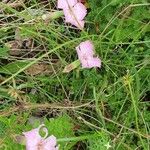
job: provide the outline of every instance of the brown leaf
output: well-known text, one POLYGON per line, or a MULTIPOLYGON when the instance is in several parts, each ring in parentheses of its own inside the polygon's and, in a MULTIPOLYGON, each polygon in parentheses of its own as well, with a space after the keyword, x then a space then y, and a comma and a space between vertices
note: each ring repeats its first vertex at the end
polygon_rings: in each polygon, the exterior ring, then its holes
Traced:
POLYGON ((20 31, 20 29, 18 28, 16 28, 15 33, 15 40, 7 42, 6 45, 9 49, 9 54, 14 56, 18 56, 22 54, 23 54, 24 50, 25 50, 25 51, 30 49, 32 48, 33 40, 30 38, 21 38, 20 31))
POLYGON ((10 41, 6 43, 6 46, 10 49, 9 54, 12 55, 17 56, 21 54, 20 47, 21 49, 21 46, 19 42, 14 40, 15 41, 10 41))
POLYGON ((9 54, 15 56, 17 56, 25 54, 27 52, 29 52, 32 46, 32 39, 24 39, 23 42, 20 42, 16 40, 7 42, 5 45, 9 48, 9 54))
POLYGON ((46 75, 44 74, 50 74, 54 72, 54 69, 56 71, 60 69, 60 62, 59 61, 53 64, 52 63, 53 67, 53 69, 51 65, 45 63, 38 63, 33 65, 27 69, 25 70, 25 74, 33 76, 42 74, 46 75))
POLYGON ((45 64, 35 64, 33 65, 27 69, 25 71, 26 74, 29 75, 34 75, 32 76, 36 75, 41 74, 48 72, 47 73, 51 70, 49 70, 49 65, 45 64))

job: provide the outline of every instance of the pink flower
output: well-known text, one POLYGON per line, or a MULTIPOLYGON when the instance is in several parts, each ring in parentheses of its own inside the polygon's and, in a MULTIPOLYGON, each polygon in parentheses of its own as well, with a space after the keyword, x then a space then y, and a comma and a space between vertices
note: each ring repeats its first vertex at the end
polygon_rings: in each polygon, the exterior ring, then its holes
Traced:
POLYGON ((26 150, 58 150, 58 147, 56 147, 56 137, 52 135, 47 138, 46 138, 48 134, 47 128, 44 127, 44 125, 40 125, 38 128, 34 129, 33 129, 30 131, 22 133, 25 135, 26 143, 26 150), (45 137, 41 137, 39 133, 39 132, 42 127, 44 132, 45 131, 46 134, 45 137))
POLYGON ((77 50, 78 57, 82 65, 82 68, 86 68, 99 67, 100 69, 101 65, 101 61, 100 58, 96 57, 94 57, 94 47, 91 41, 87 40, 87 41, 80 43, 80 45, 76 47, 76 52, 77 50))
POLYGON ((84 27, 85 21, 83 20, 87 13, 86 7, 81 3, 78 3, 77 0, 58 0, 58 8, 64 9, 63 10, 65 17, 65 22, 70 23, 75 26, 79 28, 79 29, 83 29, 84 27))

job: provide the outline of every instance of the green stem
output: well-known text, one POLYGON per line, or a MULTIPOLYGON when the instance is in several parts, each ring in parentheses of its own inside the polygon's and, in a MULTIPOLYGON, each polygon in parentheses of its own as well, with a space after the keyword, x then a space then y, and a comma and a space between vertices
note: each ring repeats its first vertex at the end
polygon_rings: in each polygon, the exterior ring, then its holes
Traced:
POLYGON ((56 140, 59 142, 65 142, 76 141, 80 141, 89 139, 93 138, 94 139, 97 137, 102 136, 100 134, 96 133, 93 134, 85 135, 77 137, 63 138, 56 140))
MULTIPOLYGON (((128 84, 131 97, 132 102, 133 104, 135 116, 136 127, 138 132, 140 132, 139 129, 138 118, 137 111, 137 107, 136 109, 137 105, 134 97, 132 90, 130 82, 128 84)), ((140 140, 142 143, 142 144, 144 148, 144 144, 143 141, 141 137, 141 135, 139 135, 140 140)))

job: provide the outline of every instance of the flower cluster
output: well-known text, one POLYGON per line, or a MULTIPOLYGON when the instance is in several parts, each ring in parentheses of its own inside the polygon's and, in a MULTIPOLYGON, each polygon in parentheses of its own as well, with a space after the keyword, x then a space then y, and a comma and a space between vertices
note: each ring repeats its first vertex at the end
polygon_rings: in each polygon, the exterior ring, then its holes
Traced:
MULTIPOLYGON (((79 1, 78 3, 78 0, 58 0, 57 5, 58 8, 63 10, 65 17, 65 21, 72 24, 73 25, 79 28, 79 29, 83 29, 85 24, 84 17, 86 16, 87 12, 86 7, 79 1)), ((89 41, 87 41, 80 43, 80 45, 76 47, 76 52, 77 50, 78 57, 82 65, 82 68, 86 68, 99 67, 100 69, 101 65, 101 61, 98 57, 94 57, 94 47, 91 41, 87 40, 89 41)))
POLYGON ((46 127, 45 129, 45 127, 43 124, 41 125, 37 128, 30 130, 32 131, 25 132, 23 133, 25 137, 26 141, 26 150, 58 150, 58 147, 56 145, 56 137, 52 135, 47 138, 46 138, 48 134, 48 131, 46 127), (45 136, 43 137, 41 137, 40 133, 39 135, 40 129, 43 129, 44 133, 45 131, 45 136))
POLYGON ((58 0, 57 6, 59 9, 63 9, 63 10, 65 17, 65 22, 70 23, 75 26, 79 28, 79 29, 83 29, 84 27, 85 22, 84 19, 85 15, 86 17, 87 12, 86 7, 81 3, 76 0, 58 0))

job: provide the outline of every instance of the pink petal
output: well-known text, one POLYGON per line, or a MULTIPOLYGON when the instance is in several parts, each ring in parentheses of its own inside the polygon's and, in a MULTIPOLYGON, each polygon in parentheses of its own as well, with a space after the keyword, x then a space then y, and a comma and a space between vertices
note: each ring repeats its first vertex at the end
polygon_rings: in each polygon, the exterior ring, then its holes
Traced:
POLYGON ((77 20, 83 20, 87 13, 86 7, 81 3, 77 3, 73 8, 72 10, 74 15, 75 16, 77 20))
POLYGON ((88 40, 84 42, 79 43, 81 44, 76 48, 78 55, 79 56, 83 56, 84 55, 88 57, 91 56, 91 58, 94 54, 94 47, 93 43, 89 40, 88 40))
POLYGON ((89 65, 87 60, 82 59, 81 61, 80 59, 81 63, 82 68, 89 68, 89 65))
POLYGON ((89 57, 87 60, 81 60, 82 68, 88 68, 99 67, 100 69, 101 65, 101 60, 98 58, 89 57))
POLYGON ((41 140, 42 139, 40 135, 39 134, 39 128, 37 128, 30 131, 22 133, 25 135, 26 141, 26 149, 29 150, 35 150, 36 149, 38 144, 41 140))
POLYGON ((87 13, 86 7, 81 3, 77 3, 74 7, 71 7, 67 9, 63 9, 65 17, 65 22, 70 23, 75 26, 79 28, 79 29, 83 29, 84 28, 84 24, 85 24, 84 20, 83 20, 85 16, 87 13))
POLYGON ((56 150, 59 148, 57 147, 56 146, 56 137, 52 135, 53 136, 51 136, 46 139, 45 138, 44 145, 44 150, 56 150))
POLYGON ((57 3, 57 7, 60 9, 65 9, 63 8, 67 9, 65 8, 69 9, 67 8, 72 7, 79 1, 75 0, 58 0, 57 3))
POLYGON ((91 58, 89 59, 88 60, 88 68, 97 67, 99 67, 100 69, 101 65, 101 60, 98 58, 91 58))
POLYGON ((69 23, 73 21, 74 19, 74 18, 70 10, 69 9, 65 9, 63 10, 65 17, 65 21, 69 23))
POLYGON ((69 9, 65 9, 63 10, 64 12, 65 18, 65 22, 68 23, 70 23, 75 26, 79 28, 79 29, 83 29, 84 27, 84 23, 86 23, 82 20, 77 20, 77 18, 75 18, 75 17, 69 9))
POLYGON ((83 55, 81 50, 79 45, 78 47, 77 45, 76 49, 78 57, 80 61, 83 59, 83 55))
POLYGON ((84 28, 85 21, 81 20, 83 21, 78 20, 78 21, 73 20, 75 21, 70 21, 71 24, 75 26, 81 30, 84 28))
POLYGON ((76 47, 77 54, 80 61, 85 60, 87 58, 86 53, 83 53, 82 48, 81 50, 80 45, 76 47))

